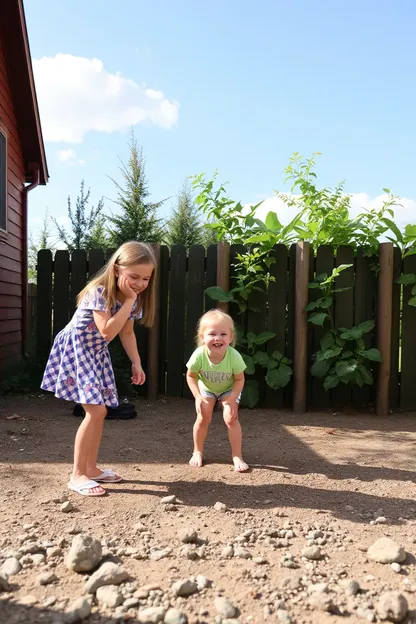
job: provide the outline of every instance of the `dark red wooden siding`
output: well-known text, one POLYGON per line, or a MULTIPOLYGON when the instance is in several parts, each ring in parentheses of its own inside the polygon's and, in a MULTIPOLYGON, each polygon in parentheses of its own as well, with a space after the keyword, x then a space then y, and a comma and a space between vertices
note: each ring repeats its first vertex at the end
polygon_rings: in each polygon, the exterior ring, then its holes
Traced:
POLYGON ((8 206, 7 225, 7 233, 0 232, 0 370, 13 359, 19 357, 21 353, 22 329, 22 193, 24 186, 25 170, 20 138, 8 80, 3 45, 0 37, 0 129, 6 133, 7 139, 7 202, 8 206))

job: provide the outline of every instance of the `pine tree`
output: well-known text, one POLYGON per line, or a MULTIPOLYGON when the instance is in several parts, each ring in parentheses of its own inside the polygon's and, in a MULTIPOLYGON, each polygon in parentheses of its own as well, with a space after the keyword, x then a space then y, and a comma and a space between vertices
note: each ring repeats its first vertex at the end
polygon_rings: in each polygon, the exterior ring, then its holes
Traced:
POLYGON ((129 144, 130 154, 127 164, 122 163, 120 170, 124 179, 124 186, 111 178, 117 189, 117 198, 114 203, 118 205, 121 213, 112 215, 108 218, 112 225, 110 236, 111 245, 117 247, 128 240, 138 240, 149 243, 163 242, 162 222, 157 216, 157 211, 165 200, 155 203, 146 201, 150 194, 148 188, 145 172, 145 160, 142 152, 133 133, 129 144))
POLYGON ((71 223, 71 230, 69 234, 65 228, 58 224, 57 220, 53 218, 56 227, 58 232, 58 238, 66 247, 70 251, 77 249, 90 249, 91 235, 101 215, 104 206, 103 199, 100 199, 96 207, 92 206, 88 211, 88 206, 90 194, 90 188, 85 194, 85 185, 84 180, 81 180, 80 193, 76 200, 75 210, 72 210, 71 199, 68 195, 68 216, 71 223))
POLYGON ((97 219, 86 242, 86 249, 101 249, 105 250, 110 247, 110 243, 108 231, 105 224, 106 219, 104 215, 100 215, 97 219))
POLYGON ((176 206, 173 210, 172 215, 168 223, 168 243, 171 245, 180 244, 188 248, 192 245, 197 244, 201 244, 203 237, 202 228, 199 216, 199 212, 195 204, 193 194, 189 184, 185 181, 177 197, 177 202, 176 206))
POLYGON ((36 239, 34 237, 32 232, 29 233, 28 262, 28 279, 29 283, 37 283, 37 255, 39 250, 43 249, 47 249, 54 251, 55 248, 52 239, 54 238, 50 228, 50 220, 49 211, 46 209, 40 232, 36 239))

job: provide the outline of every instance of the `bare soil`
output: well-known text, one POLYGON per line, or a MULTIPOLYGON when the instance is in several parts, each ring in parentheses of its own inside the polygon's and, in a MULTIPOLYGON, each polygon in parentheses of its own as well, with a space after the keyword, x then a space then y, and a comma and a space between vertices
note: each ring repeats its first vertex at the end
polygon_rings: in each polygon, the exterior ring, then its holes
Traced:
MULTIPOLYGON (((102 467, 110 467, 124 476, 124 483, 107 486, 108 496, 93 499, 78 496, 66 489, 71 463, 73 440, 80 420, 72 416, 70 404, 44 395, 0 400, 0 564, 6 552, 18 548, 24 525, 37 524, 33 530, 37 539, 56 543, 64 536, 70 544, 73 524, 101 539, 114 540, 122 548, 139 546, 140 535, 133 528, 141 521, 150 533, 150 546, 173 549, 170 557, 155 561, 119 555, 137 587, 153 582, 168 592, 174 581, 202 573, 212 581, 212 587, 178 603, 191 622, 215 622, 214 597, 219 591, 231 598, 240 611, 239 622, 278 621, 273 607, 276 595, 284 598, 293 623, 365 622, 347 607, 331 614, 310 608, 304 591, 296 589, 288 596, 287 580, 303 574, 312 582, 334 582, 341 577, 358 580, 371 610, 382 590, 397 589, 406 596, 410 609, 407 622, 416 622, 416 570, 413 556, 416 552, 416 415, 393 415, 384 420, 369 414, 311 413, 301 416, 278 410, 241 410, 245 458, 252 468, 248 474, 237 474, 232 470, 228 440, 220 413, 216 411, 206 446, 206 465, 199 470, 188 465, 192 447, 193 402, 185 400, 136 401, 139 417, 130 421, 107 421, 100 458, 102 467), (288 546, 276 548, 266 538, 242 545, 252 553, 253 559, 221 559, 222 549, 249 528, 258 532, 290 526, 296 534, 288 546), (367 561, 366 548, 381 536, 390 536, 409 553, 400 573, 394 572, 391 566, 367 561), (183 556, 177 531, 187 526, 194 528, 202 540, 207 540, 207 556, 194 562, 183 556), (309 564, 299 553, 306 545, 307 529, 320 527, 332 538, 321 547, 324 558, 309 564), (65 493, 76 508, 71 513, 61 513, 60 504, 51 501, 65 493), (167 512, 159 500, 166 495, 177 495, 177 510, 167 512), (290 551, 300 566, 295 571, 281 566, 281 557, 290 551), (259 565, 253 560, 261 555, 266 559, 264 579, 252 578, 259 565), (230 511, 218 513, 213 506, 217 501, 225 503, 230 511), (385 524, 374 524, 374 519, 382 514, 387 519, 385 524)), ((29 567, 10 579, 13 592, 0 594, 0 622, 57 622, 66 606, 83 594, 83 576, 67 570, 62 561, 39 568, 29 567), (60 582, 44 587, 35 584, 39 573, 53 568, 60 582), (23 596, 33 595, 38 602, 30 608, 21 604, 23 596), (57 599, 54 606, 42 608, 46 598, 53 595, 57 599)), ((96 606, 86 622, 115 623, 114 614, 96 606)), ((136 622, 134 610, 125 616, 136 622)))

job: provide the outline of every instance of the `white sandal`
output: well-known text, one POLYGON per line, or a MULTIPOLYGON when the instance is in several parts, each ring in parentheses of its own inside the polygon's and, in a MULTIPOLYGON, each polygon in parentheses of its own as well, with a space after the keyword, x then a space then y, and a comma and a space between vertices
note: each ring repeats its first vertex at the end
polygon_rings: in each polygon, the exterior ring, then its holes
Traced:
POLYGON ((122 481, 123 479, 113 471, 109 469, 106 469, 102 471, 101 475, 100 475, 96 477, 92 477, 92 479, 98 483, 117 483, 122 481))
POLYGON ((68 488, 73 491, 83 496, 88 496, 93 497, 98 496, 102 496, 106 494, 106 492, 102 487, 103 491, 95 493, 89 491, 94 488, 101 487, 97 481, 93 480, 89 480, 80 484, 75 484, 70 481, 68 484, 68 488))

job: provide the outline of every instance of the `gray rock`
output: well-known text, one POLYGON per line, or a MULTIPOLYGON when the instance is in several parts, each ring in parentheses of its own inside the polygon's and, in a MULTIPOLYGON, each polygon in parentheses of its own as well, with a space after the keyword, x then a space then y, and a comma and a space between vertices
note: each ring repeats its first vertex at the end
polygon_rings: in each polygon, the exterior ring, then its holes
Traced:
POLYGON ((231 558, 234 556, 234 550, 233 546, 229 545, 223 548, 221 555, 222 558, 230 559, 231 558))
POLYGON ((283 622, 285 624, 291 624, 292 620, 289 614, 286 610, 280 609, 279 608, 276 612, 277 618, 279 622, 283 622))
POLYGON ((358 582, 352 579, 341 579, 338 584, 344 591, 347 595, 354 596, 358 594, 360 590, 360 586, 358 582))
POLYGON ((325 593, 319 592, 317 593, 313 593, 309 600, 310 606, 321 611, 332 613, 335 612, 336 607, 333 602, 331 597, 325 593))
POLYGON ((31 559, 34 566, 38 566, 42 565, 45 561, 45 557, 43 554, 39 553, 36 553, 31 555, 31 559))
POLYGON ((2 573, 0 571, 0 592, 3 591, 10 591, 10 588, 7 577, 2 573))
POLYGON ((103 605, 110 608, 114 608, 122 604, 124 600, 123 596, 119 588, 115 585, 108 585, 99 587, 96 592, 96 597, 98 602, 103 605))
POLYGON ((197 587, 199 591, 201 591, 211 585, 211 581, 205 576, 203 575, 198 575, 196 578, 197 587))
POLYGON ((232 618, 237 614, 237 610, 233 603, 229 598, 221 596, 217 596, 214 600, 214 607, 217 613, 221 616, 225 618, 232 618))
POLYGON ((122 566, 111 562, 104 562, 91 576, 85 584, 85 592, 92 594, 96 592, 98 588, 107 585, 118 585, 128 578, 128 573, 122 566))
POLYGON ((63 554, 62 550, 60 547, 56 546, 52 546, 52 547, 47 548, 46 553, 48 559, 53 558, 61 557, 63 554))
POLYGON ((318 560, 322 557, 322 553, 319 547, 317 546, 311 546, 304 548, 301 553, 301 555, 305 558, 309 560, 318 560))
POLYGON ((66 513, 70 512, 74 510, 74 506, 73 505, 70 501, 65 501, 61 506, 61 512, 66 513))
POLYGON ((186 597, 193 594, 197 592, 198 590, 197 584, 193 581, 189 579, 181 580, 175 582, 172 586, 172 590, 175 595, 182 597, 186 597))
POLYGON ((76 535, 73 539, 71 547, 65 558, 65 564, 68 569, 78 572, 89 572, 96 568, 100 562, 102 557, 102 546, 99 540, 89 535, 82 534, 80 535, 76 535))
POLYGON ((50 597, 46 598, 42 605, 43 607, 47 608, 52 606, 57 602, 57 598, 54 596, 48 596, 50 597))
POLYGON ((316 583, 308 586, 307 590, 310 595, 325 593, 328 593, 329 588, 327 583, 316 583))
POLYGON ((74 601, 70 607, 67 610, 64 618, 65 624, 74 624, 88 618, 91 612, 92 602, 92 597, 81 597, 74 601))
POLYGON ((193 529, 189 528, 183 528, 178 531, 178 536, 181 542, 186 544, 195 542, 199 539, 198 538, 197 532, 193 529))
POLYGON ((138 621, 142 624, 156 624, 164 621, 166 610, 164 607, 151 607, 138 611, 138 615, 137 617, 138 621))
POLYGON ((154 560, 152 561, 157 561, 164 558, 169 557, 172 551, 169 547, 164 549, 156 549, 152 551, 149 555, 149 559, 154 560))
POLYGON ((170 495, 161 498, 160 501, 161 504, 175 504, 178 502, 176 496, 174 495, 170 495))
POLYGON ((166 613, 164 617, 164 624, 186 624, 188 623, 188 619, 186 615, 177 609, 173 608, 170 608, 166 613))
POLYGON ((58 577, 52 572, 47 572, 40 574, 37 579, 37 584, 41 586, 45 586, 57 581, 58 581, 58 577))
POLYGON ((390 591, 392 592, 387 592, 381 595, 376 606, 376 610, 378 615, 382 620, 386 620, 392 622, 402 622, 408 613, 408 603, 404 595, 396 591, 390 591))
POLYGON ((401 563, 405 561, 406 557, 406 553, 404 549, 391 539, 387 537, 382 537, 372 544, 368 549, 367 554, 368 558, 374 561, 385 564, 394 562, 401 563))
POLYGON ((390 564, 391 569, 396 573, 400 573, 402 569, 400 564, 395 562, 395 563, 390 564))
POLYGON ((128 609, 136 607, 140 604, 140 602, 139 598, 135 597, 131 597, 124 601, 123 606, 126 609, 128 609))
POLYGON ((26 606, 30 606, 28 607, 35 605, 38 601, 36 597, 32 595, 26 595, 19 599, 19 604, 26 606))
POLYGON ((251 553, 246 549, 240 546, 237 546, 234 550, 234 557, 236 558, 251 559, 252 557, 251 553))
POLYGON ((22 567, 18 559, 14 557, 9 557, 11 558, 6 559, 0 569, 0 573, 8 577, 17 575, 21 571, 22 567))
POLYGON ((220 502, 216 502, 214 505, 214 509, 217 511, 224 513, 228 510, 228 508, 224 503, 220 502))

